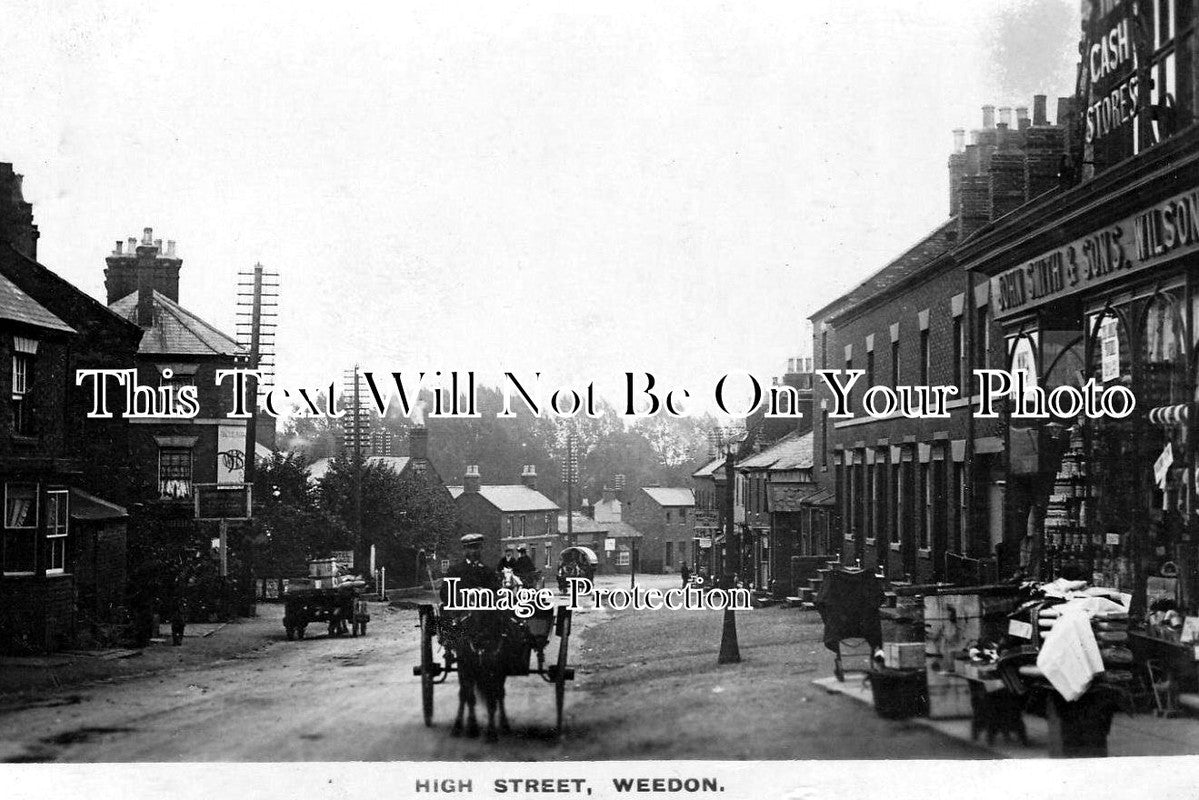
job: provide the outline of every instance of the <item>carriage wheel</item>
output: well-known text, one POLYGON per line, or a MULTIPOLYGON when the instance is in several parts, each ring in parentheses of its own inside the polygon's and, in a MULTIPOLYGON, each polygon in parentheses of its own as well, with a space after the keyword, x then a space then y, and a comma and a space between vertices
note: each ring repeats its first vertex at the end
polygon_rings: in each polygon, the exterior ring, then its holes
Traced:
POLYGON ((421 637, 421 675, 423 718, 426 726, 432 726, 433 712, 434 675, 433 644, 433 611, 431 606, 421 606, 420 611, 421 637))
POLYGON ((560 616, 558 633, 559 637, 559 646, 555 673, 556 727, 558 736, 562 735, 563 727, 565 688, 567 673, 567 661, 572 612, 568 609, 559 609, 560 616))

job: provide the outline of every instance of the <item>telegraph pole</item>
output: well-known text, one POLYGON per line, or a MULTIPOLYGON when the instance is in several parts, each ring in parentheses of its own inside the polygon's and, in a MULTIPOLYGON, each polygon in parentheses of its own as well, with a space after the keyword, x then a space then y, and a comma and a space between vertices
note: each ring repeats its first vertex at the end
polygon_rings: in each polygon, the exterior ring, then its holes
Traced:
MULTIPOLYGON (((734 541, 735 526, 734 521, 735 464, 736 458, 735 449, 730 430, 716 434, 716 441, 721 443, 725 450, 725 459, 726 493, 724 500, 725 510, 725 546, 727 554, 725 566, 725 578, 722 582, 727 590, 735 587, 735 577, 740 571, 740 541, 734 541)), ((727 664, 740 663, 741 659, 739 648, 735 612, 730 608, 726 608, 724 614, 718 664, 727 664)))

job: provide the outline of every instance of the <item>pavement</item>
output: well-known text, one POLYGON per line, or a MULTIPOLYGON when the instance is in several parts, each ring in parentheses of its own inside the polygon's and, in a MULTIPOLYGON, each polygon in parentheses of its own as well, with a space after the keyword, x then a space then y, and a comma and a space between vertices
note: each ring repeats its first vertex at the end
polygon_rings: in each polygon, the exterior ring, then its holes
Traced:
MULTIPOLYGON (((1135 757, 1199 755, 1199 719, 1192 717, 1163 718, 1150 714, 1133 715, 1118 713, 1113 719, 1108 739, 1109 757, 1135 757)), ((939 733, 947 737, 985 749, 1000 757, 1015 759, 1044 758, 1048 749, 1049 735, 1046 719, 1025 713, 1024 720, 1029 741, 1028 747, 1014 741, 1007 741, 1000 734, 992 744, 987 744, 984 736, 972 741, 970 719, 944 719, 912 718, 910 723, 939 733)), ((832 676, 818 679, 811 682, 830 694, 837 694, 874 708, 872 691, 861 675, 850 673, 842 683, 832 676)))

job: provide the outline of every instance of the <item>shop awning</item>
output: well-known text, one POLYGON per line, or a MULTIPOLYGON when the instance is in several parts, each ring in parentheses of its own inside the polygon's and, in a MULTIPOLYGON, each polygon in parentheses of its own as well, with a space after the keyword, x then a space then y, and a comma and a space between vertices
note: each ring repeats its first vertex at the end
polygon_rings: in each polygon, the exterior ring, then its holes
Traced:
POLYGON ((109 502, 73 487, 70 491, 70 517, 79 520, 109 520, 124 519, 129 516, 125 508, 109 502))

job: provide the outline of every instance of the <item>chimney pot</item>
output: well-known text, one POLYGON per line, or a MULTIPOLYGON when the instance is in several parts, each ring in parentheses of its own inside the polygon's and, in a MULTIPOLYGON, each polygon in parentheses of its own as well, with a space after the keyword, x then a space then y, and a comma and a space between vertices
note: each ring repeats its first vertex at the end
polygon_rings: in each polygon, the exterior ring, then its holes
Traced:
POLYGON ((115 244, 114 255, 121 255, 123 250, 123 244, 124 244, 122 240, 117 240, 115 244))
POLYGON ((145 227, 144 231, 142 244, 147 245, 152 245, 152 227, 145 227))
POLYGON ((1012 110, 1011 107, 1001 107, 999 110, 999 118, 998 116, 999 123, 1010 129, 1012 120, 1011 115, 1012 110))
POLYGON ((128 253, 131 255, 135 255, 136 248, 137 244, 137 239, 134 237, 128 237, 128 253))
POLYGON ((480 489, 481 478, 478 465, 468 465, 464 477, 464 492, 471 493, 478 493, 480 489))
POLYGON ((965 130, 960 128, 953 130, 954 153, 960 153, 964 151, 965 143, 965 130))
POLYGON ((995 106, 991 105, 986 105, 982 107, 983 115, 983 125, 984 129, 993 129, 995 126, 995 106))
POLYGON ((176 243, 175 240, 167 240, 167 251, 166 255, 170 258, 174 258, 175 254, 175 247, 176 243))
POLYGON ((154 246, 161 254, 162 250, 162 239, 154 239, 154 246))

